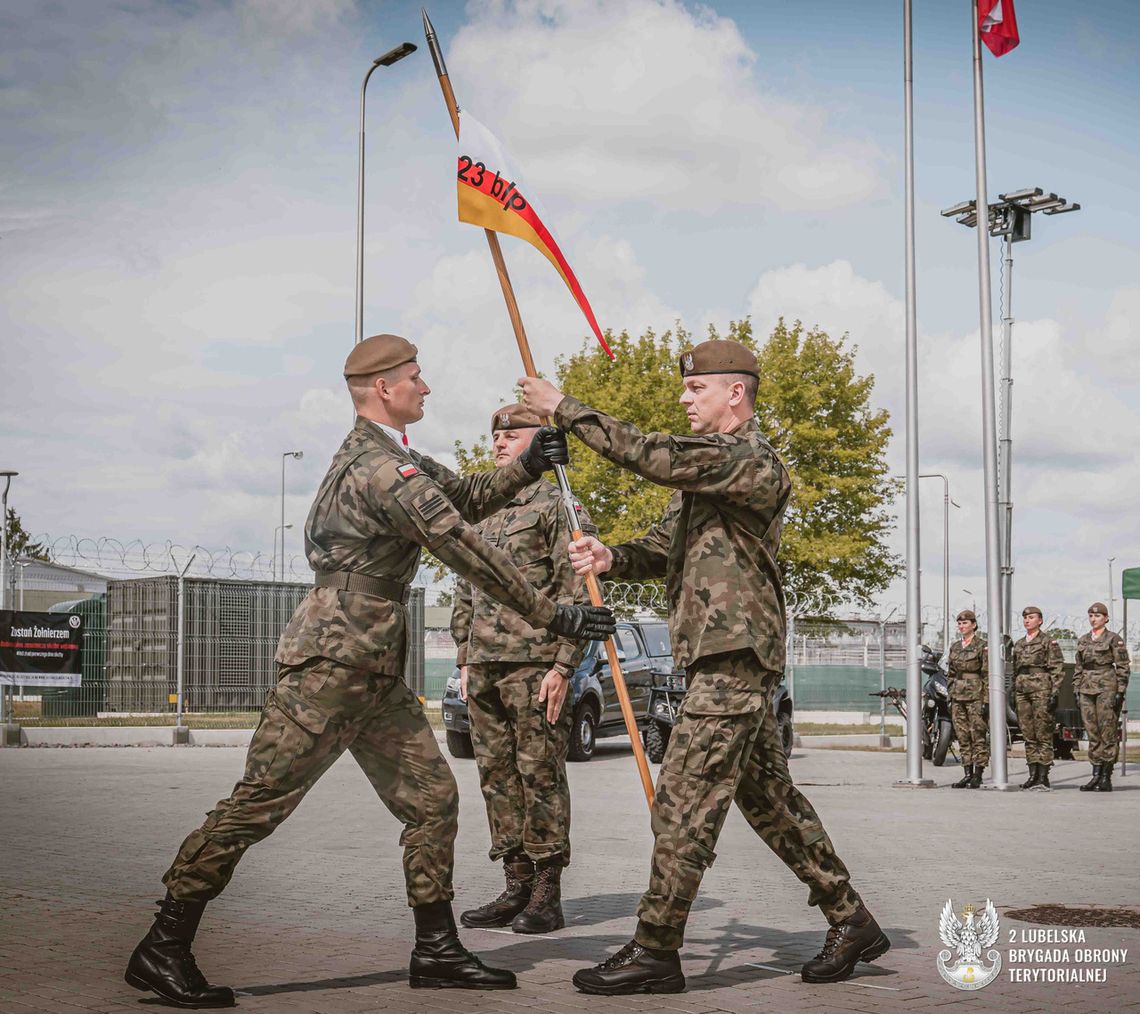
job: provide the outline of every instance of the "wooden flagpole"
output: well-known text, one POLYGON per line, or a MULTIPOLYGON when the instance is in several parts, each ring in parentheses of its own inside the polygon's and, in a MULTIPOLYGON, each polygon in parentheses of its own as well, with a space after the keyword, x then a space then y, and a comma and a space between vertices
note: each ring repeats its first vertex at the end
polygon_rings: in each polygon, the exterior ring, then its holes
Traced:
MULTIPOLYGON (((648 804, 652 808, 654 797, 654 788, 626 684, 620 666, 615 638, 610 637, 604 644, 626 729, 631 739, 635 758, 648 804)), ((538 376, 524 326, 497 235, 493 230, 484 229, 485 234, 505 301, 526 375, 532 377, 538 376)), ((459 138, 459 110, 434 29, 425 9, 422 14, 425 34, 455 134, 459 138)), ((557 465, 555 470, 567 520, 575 540, 582 538, 573 495, 563 466, 557 465)), ((591 573, 585 576, 591 603, 603 606, 604 601, 597 576, 591 573)))

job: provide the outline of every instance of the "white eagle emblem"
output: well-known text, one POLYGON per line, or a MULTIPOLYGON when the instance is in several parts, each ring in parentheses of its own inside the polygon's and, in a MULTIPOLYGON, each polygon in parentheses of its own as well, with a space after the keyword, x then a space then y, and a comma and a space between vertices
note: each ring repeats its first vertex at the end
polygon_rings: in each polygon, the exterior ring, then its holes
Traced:
POLYGON ((505 429, 509 427, 510 423, 510 415, 506 412, 499 413, 499 424, 501 428, 505 429))
POLYGON ((682 363, 686 372, 691 371, 694 365, 693 357, 691 353, 685 353, 682 357, 682 363))
POLYGON ((939 971, 944 980, 957 988, 968 990, 980 989, 989 983, 1000 973, 1002 962, 1001 953, 991 948, 986 955, 989 965, 982 962, 982 952, 996 943, 999 931, 998 917, 992 902, 987 898, 984 910, 979 915, 971 903, 964 906, 961 923, 953 910, 952 899, 948 899, 941 913, 939 924, 940 938, 949 950, 940 951, 937 961, 939 971), (952 960, 954 949, 958 952, 957 960, 952 960))

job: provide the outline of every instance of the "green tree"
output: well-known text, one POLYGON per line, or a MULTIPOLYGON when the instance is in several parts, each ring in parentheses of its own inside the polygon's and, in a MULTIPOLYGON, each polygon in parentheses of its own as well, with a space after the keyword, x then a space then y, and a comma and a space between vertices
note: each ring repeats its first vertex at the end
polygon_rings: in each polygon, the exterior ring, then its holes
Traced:
MULTIPOLYGON (((871 406, 874 377, 858 375, 854 363, 855 349, 819 330, 780 321, 762 346, 754 340, 750 319, 730 323, 727 335, 757 351, 762 373, 757 403, 758 422, 790 470, 794 496, 787 512, 780 561, 789 589, 801 595, 821 595, 867 603, 897 575, 900 563, 885 545, 893 524, 889 506, 898 490, 889 475, 884 453, 891 433, 887 411, 871 406)), ((689 432, 687 416, 679 401, 678 354, 693 345, 692 335, 679 325, 659 335, 650 329, 636 339, 626 332, 608 337, 616 358, 612 363, 595 343, 585 342, 581 350, 557 362, 557 385, 590 405, 634 423, 644 431, 689 432)), ((604 542, 617 543, 641 534, 661 516, 672 492, 645 481, 579 446, 572 447, 569 474, 572 487, 590 512, 604 542)), ((469 450, 457 442, 456 453, 463 471, 485 468, 489 463, 484 437, 469 450)), ((721 337, 712 327, 709 338, 721 337)))
POLYGON ((45 543, 33 539, 24 527, 21 518, 13 508, 8 508, 6 522, 6 534, 8 553, 12 559, 22 556, 28 558, 44 561, 48 561, 45 543))

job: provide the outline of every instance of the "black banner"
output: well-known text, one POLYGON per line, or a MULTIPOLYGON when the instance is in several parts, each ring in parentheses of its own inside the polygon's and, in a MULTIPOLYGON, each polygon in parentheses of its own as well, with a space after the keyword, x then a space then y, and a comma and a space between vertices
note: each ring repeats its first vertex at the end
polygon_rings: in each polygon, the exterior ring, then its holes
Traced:
POLYGON ((77 686, 81 684, 80 666, 83 626, 82 617, 75 614, 0 610, 0 685, 77 686))

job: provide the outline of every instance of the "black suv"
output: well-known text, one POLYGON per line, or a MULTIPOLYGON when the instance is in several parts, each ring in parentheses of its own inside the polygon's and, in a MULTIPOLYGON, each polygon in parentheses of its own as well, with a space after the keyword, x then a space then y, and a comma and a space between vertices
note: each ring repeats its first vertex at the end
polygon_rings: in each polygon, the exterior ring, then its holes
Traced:
MULTIPOLYGON (((601 642, 590 643, 581 662, 572 676, 568 704, 573 714, 573 728, 569 750, 569 760, 586 761, 593 755, 597 738, 627 735, 605 651, 601 642)), ((619 658, 639 728, 644 732, 650 722, 649 707, 654 687, 676 677, 674 672, 667 624, 661 619, 619 621, 616 634, 619 658)), ((449 753, 458 758, 473 758, 467 703, 459 698, 459 673, 457 668, 448 681, 442 701, 442 713, 449 753)))

